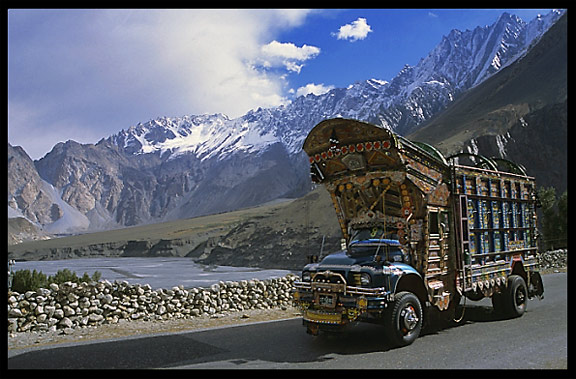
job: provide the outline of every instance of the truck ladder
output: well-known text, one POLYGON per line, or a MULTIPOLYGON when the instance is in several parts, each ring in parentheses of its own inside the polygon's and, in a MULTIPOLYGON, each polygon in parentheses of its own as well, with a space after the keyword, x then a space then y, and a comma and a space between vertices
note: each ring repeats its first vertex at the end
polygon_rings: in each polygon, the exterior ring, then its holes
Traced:
POLYGON ((457 229, 457 233, 459 233, 459 243, 456 244, 457 254, 457 263, 458 275, 462 281, 462 288, 465 289, 470 287, 472 283, 466 283, 468 277, 472 278, 471 275, 466 275, 465 270, 470 267, 470 262, 465 260, 470 259, 470 248, 469 237, 470 233, 468 219, 467 204, 468 200, 466 195, 459 195, 456 205, 455 216, 455 222, 457 229))

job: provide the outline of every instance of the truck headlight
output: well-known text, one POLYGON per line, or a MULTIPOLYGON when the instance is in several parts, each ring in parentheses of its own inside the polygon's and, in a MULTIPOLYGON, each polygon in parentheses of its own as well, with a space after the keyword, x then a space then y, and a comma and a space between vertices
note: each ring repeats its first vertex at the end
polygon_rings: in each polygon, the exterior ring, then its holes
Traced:
POLYGON ((360 274, 355 274, 355 280, 358 286, 359 285, 365 287, 369 287, 371 284, 371 278, 370 274, 366 273, 358 273, 360 274))
POLYGON ((370 286, 371 282, 371 276, 367 273, 361 273, 360 280, 362 286, 370 286))
POLYGON ((311 273, 308 271, 303 271, 302 274, 302 281, 307 281, 305 282, 311 281, 311 273))

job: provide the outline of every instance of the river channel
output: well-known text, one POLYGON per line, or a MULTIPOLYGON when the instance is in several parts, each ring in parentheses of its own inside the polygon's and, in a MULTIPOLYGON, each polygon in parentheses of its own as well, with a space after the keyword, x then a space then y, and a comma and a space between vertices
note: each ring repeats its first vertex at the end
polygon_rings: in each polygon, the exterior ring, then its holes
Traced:
POLYGON ((190 258, 137 258, 132 257, 128 258, 98 258, 76 259, 49 261, 30 261, 16 262, 13 271, 24 270, 36 270, 48 275, 53 275, 58 271, 66 268, 81 276, 86 272, 91 276, 96 271, 101 272, 101 280, 116 281, 126 281, 132 284, 149 284, 153 289, 164 288, 171 288, 182 284, 185 288, 200 287, 207 287, 220 281, 234 281, 256 279, 260 280, 281 277, 294 272, 289 270, 264 269, 243 267, 219 266, 208 266, 195 263, 190 258))

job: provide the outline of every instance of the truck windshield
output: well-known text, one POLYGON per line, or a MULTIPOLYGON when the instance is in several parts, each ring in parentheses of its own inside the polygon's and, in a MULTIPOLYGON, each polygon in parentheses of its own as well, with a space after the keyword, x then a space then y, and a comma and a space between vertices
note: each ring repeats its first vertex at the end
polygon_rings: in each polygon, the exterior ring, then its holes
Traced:
POLYGON ((382 238, 384 232, 379 228, 374 228, 370 229, 363 229, 354 231, 348 249, 348 255, 356 257, 363 256, 373 256, 377 255, 381 256, 384 261, 395 262, 404 262, 404 256, 397 239, 388 239, 382 238))

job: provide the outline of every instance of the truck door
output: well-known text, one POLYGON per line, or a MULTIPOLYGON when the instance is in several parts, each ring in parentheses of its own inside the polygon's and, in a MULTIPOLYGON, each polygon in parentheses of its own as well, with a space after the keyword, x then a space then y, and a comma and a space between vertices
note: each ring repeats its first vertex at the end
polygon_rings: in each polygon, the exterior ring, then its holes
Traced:
POLYGON ((448 253, 450 232, 448 220, 448 213, 446 209, 440 208, 430 208, 428 214, 428 234, 429 238, 428 243, 428 263, 427 276, 435 276, 447 274, 449 255, 448 253))
POLYGON ((446 309, 448 306, 450 295, 454 293, 453 283, 454 271, 451 267, 451 258, 449 253, 450 245, 450 226, 448 209, 443 207, 428 207, 428 245, 427 264, 425 272, 431 302, 442 310, 446 309))

